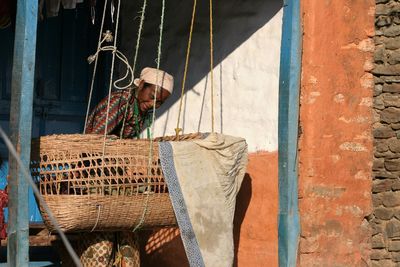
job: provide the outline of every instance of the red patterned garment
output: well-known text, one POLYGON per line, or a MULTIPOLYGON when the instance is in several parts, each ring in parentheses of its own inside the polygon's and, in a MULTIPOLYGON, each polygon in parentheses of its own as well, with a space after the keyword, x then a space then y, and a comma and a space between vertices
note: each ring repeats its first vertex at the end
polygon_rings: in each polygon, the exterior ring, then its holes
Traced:
MULTIPOLYGON (((114 134, 119 136, 122 126, 125 113, 125 109, 127 105, 128 107, 125 125, 122 138, 131 138, 138 137, 140 131, 143 127, 143 117, 138 114, 135 114, 134 107, 136 99, 132 94, 128 104, 128 100, 129 94, 129 90, 120 90, 111 93, 107 129, 107 134, 114 134)), ((85 133, 88 134, 92 133, 99 134, 104 134, 106 121, 107 112, 108 96, 99 102, 90 115, 88 119, 85 133)))
POLYGON ((4 215, 4 208, 6 208, 8 203, 8 195, 6 191, 4 190, 0 190, 0 240, 4 239, 7 237, 5 220, 4 215))

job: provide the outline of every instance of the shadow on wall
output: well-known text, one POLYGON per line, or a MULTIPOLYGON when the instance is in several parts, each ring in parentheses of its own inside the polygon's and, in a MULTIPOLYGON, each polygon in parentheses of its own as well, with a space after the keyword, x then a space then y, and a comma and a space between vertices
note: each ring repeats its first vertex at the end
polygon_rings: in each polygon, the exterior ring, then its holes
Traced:
MULTIPOLYGON (((224 0, 222 1, 214 1, 213 11, 214 45, 214 66, 218 65, 230 54, 255 33, 259 29, 269 22, 283 6, 282 0, 255 0, 251 1, 241 0, 224 0)), ((162 106, 157 113, 160 115, 168 111, 173 102, 179 101, 191 18, 193 1, 166 1, 162 49, 161 68, 175 76, 175 90, 171 98, 167 100, 167 104, 162 106)), ((208 1, 198 1, 196 15, 188 73, 185 89, 189 90, 208 74, 210 69, 209 42, 209 10, 208 1)), ((147 6, 143 32, 135 74, 138 75, 141 69, 146 66, 156 66, 157 50, 161 9, 161 1, 150 1, 147 6)), ((121 3, 120 44, 120 49, 133 65, 134 54, 142 1, 125 1, 121 3)), ((215 94, 227 93, 231 88, 222 88, 222 79, 213 83, 219 83, 220 92, 215 94)), ((126 71, 121 65, 118 73, 123 75, 126 71)))
MULTIPOLYGON (((165 266, 163 267, 173 266, 188 267, 189 265, 179 233, 179 229, 175 228, 162 228, 162 229, 143 231, 140 234, 142 262, 144 266, 165 266)), ((250 202, 252 191, 252 184, 250 175, 247 172, 242 183, 241 188, 237 196, 234 220, 234 227, 233 231, 234 237, 234 266, 238 266, 238 252, 241 226, 250 202)))

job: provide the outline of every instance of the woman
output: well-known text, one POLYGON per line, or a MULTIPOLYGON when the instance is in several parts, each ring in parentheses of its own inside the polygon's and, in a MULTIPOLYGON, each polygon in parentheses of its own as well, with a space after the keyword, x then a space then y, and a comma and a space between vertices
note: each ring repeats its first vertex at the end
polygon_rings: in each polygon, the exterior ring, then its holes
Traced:
MULTIPOLYGON (((173 88, 173 77, 169 74, 163 71, 152 68, 144 68, 141 73, 139 79, 135 79, 134 83, 136 87, 133 94, 126 90, 121 90, 111 93, 110 100, 108 96, 103 99, 99 103, 94 109, 88 119, 86 125, 85 133, 90 134, 109 134, 114 134, 126 138, 139 138, 140 133, 146 125, 146 117, 148 117, 148 113, 153 107, 155 99, 156 108, 160 107, 168 97, 172 94, 173 88)), ((94 266, 98 267, 103 266, 140 266, 139 246, 137 234, 130 231, 122 232, 86 233, 82 235, 76 247, 77 252, 80 256, 83 266, 94 266)))

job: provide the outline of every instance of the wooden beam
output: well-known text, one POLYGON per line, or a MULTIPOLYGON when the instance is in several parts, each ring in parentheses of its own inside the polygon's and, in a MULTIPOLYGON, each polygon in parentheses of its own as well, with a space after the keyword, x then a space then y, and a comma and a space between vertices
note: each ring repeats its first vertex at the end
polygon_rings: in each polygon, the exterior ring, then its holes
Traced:
MULTIPOLYGON (((17 0, 17 7, 12 76, 10 118, 10 131, 11 139, 26 169, 29 169, 32 123, 32 111, 35 65, 37 22, 38 6, 38 1, 24 0, 17 0)), ((24 179, 22 171, 18 166, 16 161, 10 154, 9 161, 9 173, 11 178, 9 181, 9 201, 8 206, 9 210, 8 239, 9 239, 7 253, 8 266, 28 267, 29 261, 29 221, 28 198, 28 182, 24 179)))

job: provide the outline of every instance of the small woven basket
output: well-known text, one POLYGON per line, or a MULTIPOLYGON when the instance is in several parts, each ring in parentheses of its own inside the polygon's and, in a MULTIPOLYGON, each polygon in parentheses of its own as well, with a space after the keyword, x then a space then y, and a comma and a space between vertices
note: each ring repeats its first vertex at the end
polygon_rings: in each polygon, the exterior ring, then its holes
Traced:
MULTIPOLYGON (((41 137, 32 141, 31 164, 31 173, 37 184, 41 194, 54 215, 62 230, 68 232, 91 231, 108 231, 131 230, 138 225, 145 228, 150 228, 156 226, 171 226, 177 224, 160 164, 158 149, 158 141, 174 141, 174 137, 157 138, 153 144, 152 154, 150 151, 150 141, 146 139, 119 139, 109 135, 104 142, 104 135, 82 134, 72 135, 54 135, 41 137)), ((39 205, 44 222, 50 230, 55 230, 43 208, 39 205)), ((180 136, 179 140, 201 139, 202 135, 200 133, 180 136)))

